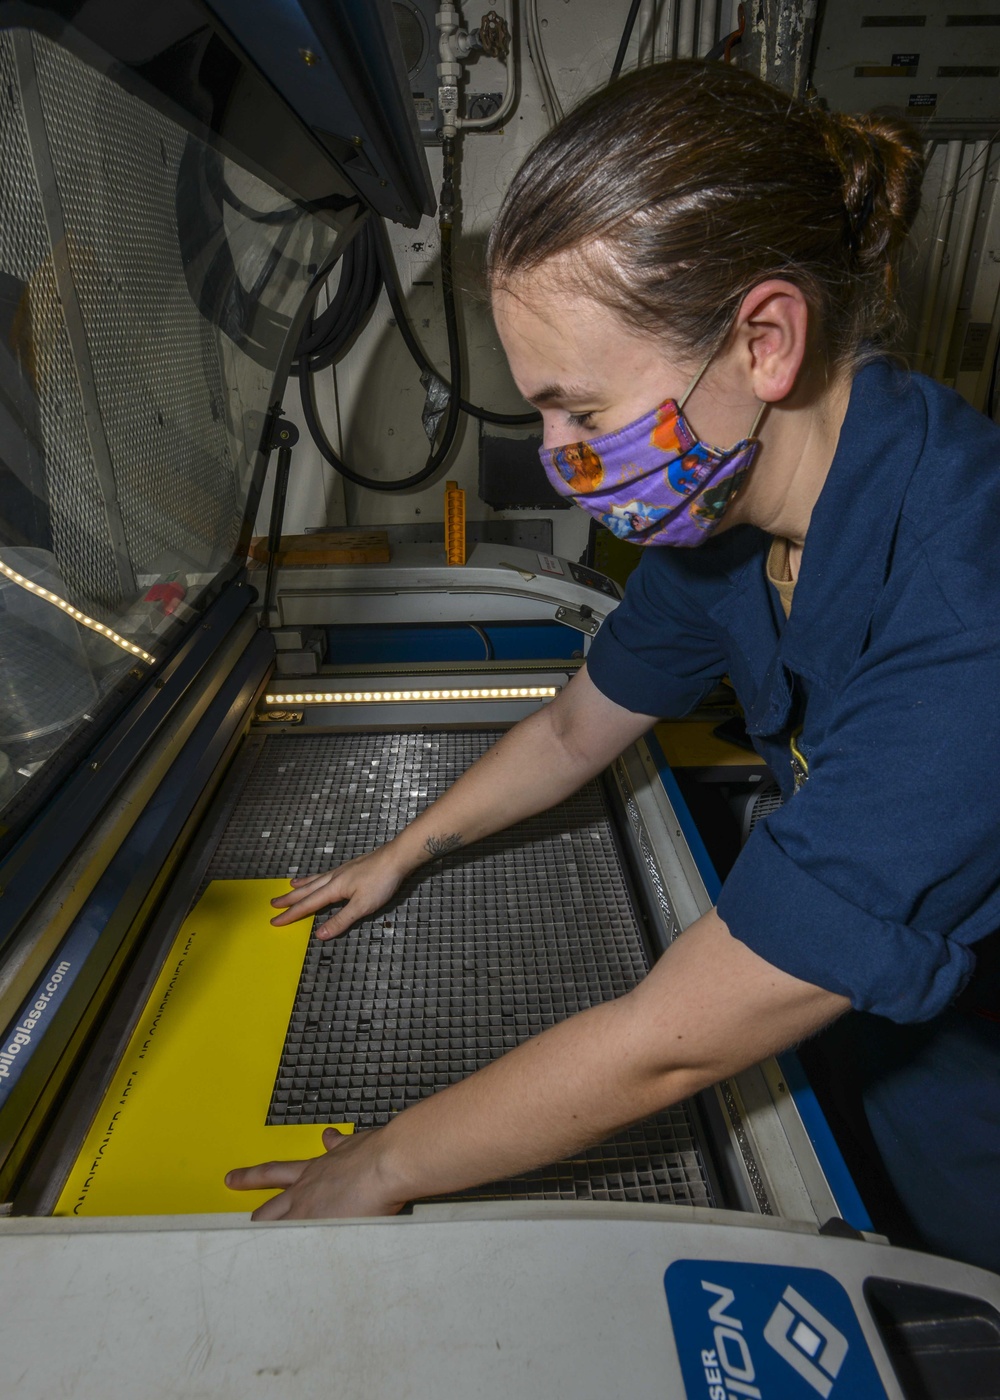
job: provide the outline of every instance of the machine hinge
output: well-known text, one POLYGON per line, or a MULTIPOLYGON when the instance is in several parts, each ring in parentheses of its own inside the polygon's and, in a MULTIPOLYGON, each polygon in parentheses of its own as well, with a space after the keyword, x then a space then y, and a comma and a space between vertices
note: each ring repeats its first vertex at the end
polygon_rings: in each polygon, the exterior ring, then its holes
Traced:
POLYGON ((293 448, 299 441, 299 430, 295 424, 281 416, 281 408, 279 404, 269 412, 263 426, 260 445, 263 452, 268 455, 273 451, 283 448, 293 448))
POLYGON ((556 620, 591 636, 596 634, 600 626, 600 621, 594 616, 593 611, 588 605, 583 605, 578 609, 562 606, 557 609, 555 614, 556 620))

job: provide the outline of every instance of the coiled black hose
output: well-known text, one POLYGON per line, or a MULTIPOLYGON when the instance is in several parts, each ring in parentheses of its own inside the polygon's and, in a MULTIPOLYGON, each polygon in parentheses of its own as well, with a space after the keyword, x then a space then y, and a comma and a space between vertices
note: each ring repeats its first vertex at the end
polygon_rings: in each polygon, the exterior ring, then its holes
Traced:
POLYGON ((301 399, 307 426, 323 458, 349 481, 364 488, 380 491, 400 491, 420 485, 434 475, 444 461, 454 442, 460 411, 460 349, 456 308, 452 283, 452 227, 450 222, 441 222, 441 270, 449 360, 451 365, 453 391, 449 399, 443 430, 438 446, 432 450, 424 467, 406 477, 385 481, 364 476, 347 466, 334 451, 319 420, 315 404, 312 373, 306 356, 300 357, 298 369, 301 399))

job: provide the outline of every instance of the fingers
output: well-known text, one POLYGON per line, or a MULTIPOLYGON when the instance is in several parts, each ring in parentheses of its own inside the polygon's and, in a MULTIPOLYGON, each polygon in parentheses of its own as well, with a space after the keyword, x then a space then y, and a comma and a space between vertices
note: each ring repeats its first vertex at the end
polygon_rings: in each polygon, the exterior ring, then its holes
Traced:
POLYGON ((307 1159, 294 1161, 272 1161, 229 1171, 224 1178, 226 1186, 233 1190, 255 1190, 275 1188, 285 1188, 295 1183, 308 1163, 307 1159))
POLYGON ((271 918, 270 922, 272 926, 278 927, 297 922, 316 913, 330 904, 339 903, 347 897, 343 895, 331 896, 326 893, 322 893, 307 902, 289 909, 271 918))
POLYGON ((358 1138, 362 1134, 345 1134, 340 1132, 337 1128, 332 1127, 328 1127, 323 1130, 322 1139, 323 1144, 327 1152, 335 1151, 337 1147, 343 1146, 352 1136, 358 1138))
POLYGON ((349 897, 349 891, 340 890, 338 882, 325 877, 323 882, 306 891, 299 892, 294 896, 284 896, 271 901, 272 906, 278 906, 280 900, 284 900, 288 906, 285 910, 271 918, 271 923, 276 926, 297 921, 333 903, 337 903, 349 897))
POLYGON ((272 903, 295 901, 306 896, 314 890, 320 888, 333 879, 343 867, 339 867, 335 870, 320 872, 310 876, 297 876, 290 879, 291 890, 286 894, 277 898, 272 903))
POLYGON ((326 872, 308 877, 295 877, 291 882, 292 888, 287 892, 270 900, 273 907, 284 907, 297 904, 325 886, 332 880, 336 872, 326 872))
POLYGON ((315 936, 321 941, 326 941, 340 935, 355 923, 371 912, 373 907, 362 903, 355 899, 351 899, 340 909, 336 911, 315 930, 315 936))
MULTIPOLYGON (((233 1190, 257 1190, 275 1188, 287 1188, 294 1185, 308 1164, 307 1160, 292 1161, 273 1161, 249 1167, 234 1169, 227 1173, 224 1180, 227 1187, 233 1190)), ((255 1221, 283 1219, 287 1214, 289 1208, 286 1190, 282 1190, 252 1213, 251 1219, 255 1221)))
POLYGON ((379 1129, 345 1136, 332 1127, 323 1131, 325 1153, 308 1161, 270 1162, 231 1171, 226 1175, 226 1184, 232 1189, 280 1189, 280 1194, 270 1198, 253 1213, 254 1222, 395 1214, 406 1202, 386 1197, 379 1171, 373 1165, 372 1148, 379 1146, 379 1129))
POLYGON ((290 883, 293 889, 297 889, 310 884, 316 881, 328 878, 329 872, 320 875, 298 876, 290 877, 290 883))
POLYGON ((255 1222, 285 1219, 289 1212, 288 1199, 286 1193, 279 1193, 259 1207, 251 1214, 251 1220, 255 1222))

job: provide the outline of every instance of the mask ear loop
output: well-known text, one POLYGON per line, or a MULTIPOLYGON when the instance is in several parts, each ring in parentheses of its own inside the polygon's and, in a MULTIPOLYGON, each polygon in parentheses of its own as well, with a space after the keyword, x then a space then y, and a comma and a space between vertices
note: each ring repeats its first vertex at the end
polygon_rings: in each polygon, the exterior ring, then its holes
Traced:
POLYGON ((747 436, 748 439, 754 439, 762 419, 769 406, 766 401, 759 401, 759 405, 757 413, 747 436))
MULTIPOLYGON (((678 403, 678 409, 682 414, 690 396, 700 381, 712 360, 713 356, 711 354, 701 365, 678 403)), ((754 439, 761 421, 769 405, 764 401, 759 401, 758 410, 745 440, 754 439)))
POLYGON ((705 360, 697 371, 678 403, 678 410, 682 413, 688 400, 700 381, 714 356, 710 354, 705 360))

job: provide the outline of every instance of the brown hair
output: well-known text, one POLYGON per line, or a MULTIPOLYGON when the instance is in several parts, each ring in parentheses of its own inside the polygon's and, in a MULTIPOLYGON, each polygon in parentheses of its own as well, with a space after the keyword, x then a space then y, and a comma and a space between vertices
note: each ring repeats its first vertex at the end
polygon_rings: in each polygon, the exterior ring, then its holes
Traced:
POLYGON ((559 253, 576 255, 561 272, 638 330, 668 338, 694 357, 712 353, 723 345, 745 295, 761 281, 778 276, 799 285, 818 316, 825 351, 832 364, 856 364, 889 343, 897 327, 896 279, 904 241, 918 209, 924 161, 920 139, 908 126, 885 116, 836 116, 796 100, 751 74, 720 63, 677 61, 639 69, 586 100, 540 141, 515 176, 492 229, 487 258, 490 289, 505 287, 559 253))

